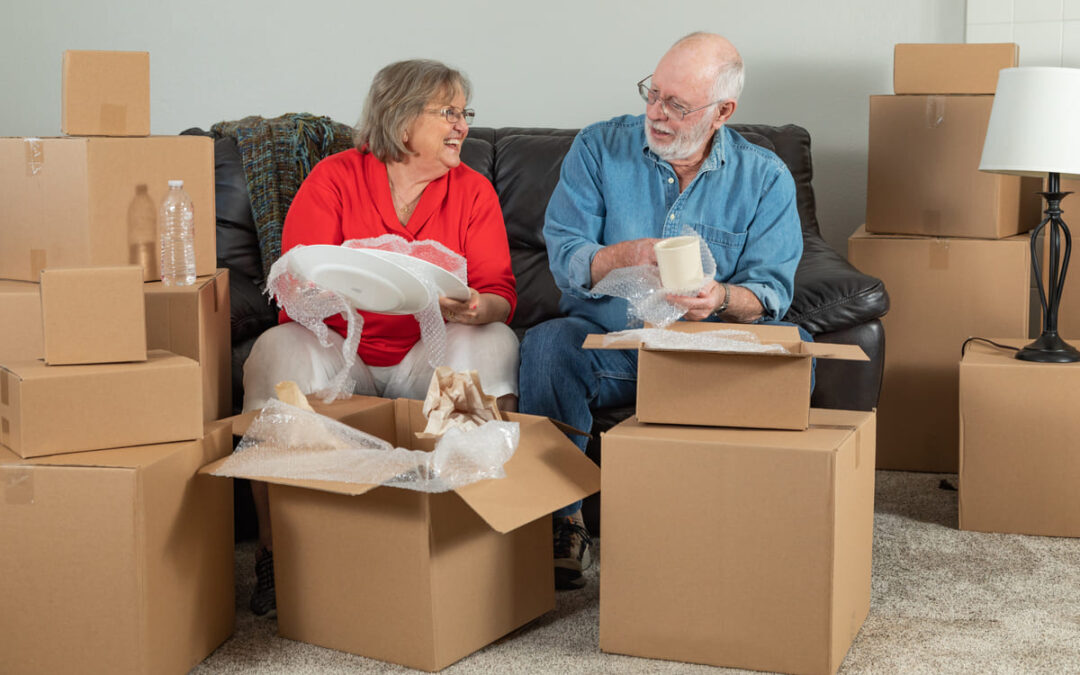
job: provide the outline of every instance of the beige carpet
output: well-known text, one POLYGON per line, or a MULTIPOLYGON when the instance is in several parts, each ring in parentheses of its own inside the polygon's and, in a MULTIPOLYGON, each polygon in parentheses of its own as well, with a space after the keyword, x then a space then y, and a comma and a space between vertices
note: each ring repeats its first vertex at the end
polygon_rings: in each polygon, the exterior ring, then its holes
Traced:
MULTIPOLYGON (((942 478, 955 485, 955 475, 877 472, 871 612, 839 672, 844 673, 1080 673, 1080 540, 962 532, 957 529, 956 492, 939 487, 942 478)), ((447 673, 668 673, 747 672, 605 654, 598 650, 598 563, 588 572, 589 584, 585 590, 558 594, 556 610, 443 671, 447 673)), ((409 669, 276 637, 276 621, 254 618, 245 606, 251 587, 253 543, 237 546, 237 622, 235 635, 192 672, 197 673, 376 673, 414 672, 409 669)))

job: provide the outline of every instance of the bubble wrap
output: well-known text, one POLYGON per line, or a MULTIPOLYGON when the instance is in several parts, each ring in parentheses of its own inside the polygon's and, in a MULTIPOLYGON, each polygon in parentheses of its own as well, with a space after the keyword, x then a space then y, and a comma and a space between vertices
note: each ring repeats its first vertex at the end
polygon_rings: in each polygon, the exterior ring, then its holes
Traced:
MULTIPOLYGON (((289 268, 289 255, 303 246, 297 246, 282 256, 272 265, 267 281, 267 291, 293 320, 312 331, 323 346, 329 347, 328 330, 324 320, 339 313, 347 320, 347 333, 342 349, 345 364, 325 389, 316 393, 325 402, 330 402, 359 390, 372 392, 376 390, 370 374, 365 368, 355 368, 358 360, 357 352, 364 321, 342 294, 322 287, 292 272, 289 268)), ((439 266, 467 284, 467 264, 465 258, 434 240, 408 241, 398 235, 386 234, 375 238, 347 240, 341 246, 357 249, 379 249, 407 255, 439 266)), ((431 301, 419 312, 414 315, 420 327, 421 339, 427 347, 429 364, 434 368, 446 362, 446 329, 438 303, 439 289, 423 270, 423 263, 410 266, 408 261, 402 261, 402 266, 412 272, 428 291, 431 301)))
POLYGON ((504 465, 517 449, 520 435, 519 424, 512 422, 490 422, 468 432, 451 429, 437 442, 432 452, 405 449, 321 415, 275 400, 270 401, 253 422, 232 455, 213 474, 230 477, 305 479, 390 486, 432 493, 450 491, 481 480, 505 477, 504 465))
POLYGON ((603 343, 606 347, 613 343, 626 340, 635 340, 650 348, 687 351, 701 351, 759 353, 790 353, 781 344, 763 344, 755 333, 736 329, 720 329, 693 333, 655 328, 644 328, 610 333, 604 336, 603 343))
MULTIPOLYGON (((659 271, 656 265, 645 265, 614 269, 592 287, 592 292, 622 298, 628 301, 628 326, 645 322, 662 327, 666 327, 683 317, 687 311, 684 307, 668 302, 666 298, 671 291, 662 287, 659 271)), ((706 282, 713 279, 716 273, 716 263, 707 245, 697 232, 687 225, 678 236, 693 236, 698 239, 702 260, 702 266, 706 282)), ((687 289, 683 294, 696 295, 704 285, 696 289, 687 289)))

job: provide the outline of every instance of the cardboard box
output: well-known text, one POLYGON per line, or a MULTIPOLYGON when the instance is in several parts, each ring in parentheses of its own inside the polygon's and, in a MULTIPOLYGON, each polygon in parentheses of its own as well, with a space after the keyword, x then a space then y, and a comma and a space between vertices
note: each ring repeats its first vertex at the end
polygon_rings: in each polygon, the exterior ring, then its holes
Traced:
POLYGON ((1005 43, 961 44, 896 44, 894 50, 894 94, 995 94, 999 70, 1019 65, 1019 46, 1014 43, 1005 43))
POLYGON ((136 266, 87 268, 47 269, 41 272, 41 309, 43 321, 44 361, 50 365, 129 362, 146 360, 147 351, 145 305, 143 294, 142 268, 136 266))
POLYGON ((0 280, 0 363, 12 362, 42 358, 43 354, 43 341, 41 315, 40 287, 37 283, 0 280))
POLYGON ((778 431, 646 425, 630 418, 602 436, 604 463, 602 475, 603 569, 600 578, 600 648, 605 652, 784 673, 835 673, 869 611, 873 526, 875 417, 873 413, 813 409, 807 431, 778 431))
MULTIPOLYGON (((1022 362, 1013 353, 976 342, 970 343, 960 364, 960 421, 959 526, 965 530, 1052 536, 1080 537, 1080 420, 1074 412, 1080 403, 1080 363, 1063 364, 1022 362)), ((997 342, 1017 347, 1025 346, 1030 340, 990 338, 997 342)))
POLYGON ((190 359, 159 350, 151 350, 145 363, 56 366, 49 366, 40 361, 27 361, 0 365, 0 443, 25 458, 47 455, 195 439, 202 436, 202 388, 198 364, 190 359))
POLYGON ((197 275, 212 275, 216 267, 216 234, 213 140, 205 136, 156 136, 144 138, 0 138, 0 278, 37 282, 43 268, 143 265, 145 281, 159 280, 159 250, 156 221, 158 207, 166 195, 168 179, 183 179, 194 206, 194 228, 197 275))
POLYGON ((978 170, 993 100, 993 96, 871 96, 866 227, 868 232, 999 239, 1030 230, 1039 222, 1039 179, 985 173, 978 170))
MULTIPOLYGON (((309 480, 269 479, 279 634, 284 637, 434 672, 451 664, 555 607, 550 512, 599 490, 599 469, 547 418, 511 414, 521 426, 521 444, 505 467, 506 478, 478 482, 447 493, 431 494, 396 488, 309 480)), ((355 397, 329 405, 315 405, 317 411, 403 447, 413 447, 413 434, 425 426, 420 401, 355 397)))
POLYGON ((861 227, 848 241, 848 259, 863 272, 881 279, 890 293, 890 311, 883 319, 886 344, 883 380, 878 412, 877 466, 882 469, 945 472, 958 471, 958 364, 962 342, 970 336, 1026 336, 1028 328, 1030 269, 1029 237, 1021 236, 1000 240, 948 239, 867 234, 861 227))
POLYGON ((22 460, 0 447, 0 592, 5 608, 0 614, 0 662, 5 673, 167 674, 188 672, 232 634, 234 619, 233 500, 231 483, 196 474, 199 467, 232 451, 228 424, 210 428, 202 440, 22 460))
POLYGON ((687 333, 721 330, 737 330, 752 332, 764 343, 780 344, 787 353, 758 353, 663 349, 640 345, 637 341, 620 341, 605 345, 603 335, 589 335, 582 347, 588 349, 639 349, 636 412, 638 420, 649 423, 791 429, 805 429, 808 424, 812 366, 813 358, 869 360, 859 346, 851 345, 802 342, 795 326, 746 325, 705 322, 677 322, 667 329, 687 333))
POLYGON ((67 135, 84 136, 147 136, 150 132, 150 69, 149 52, 99 51, 66 50, 63 57, 62 90, 62 132, 67 135))
POLYGON ((198 361, 202 375, 203 397, 203 416, 206 421, 224 418, 232 414, 232 373, 230 299, 228 270, 220 268, 214 276, 197 278, 195 284, 190 286, 165 286, 160 282, 145 283, 146 342, 149 348, 166 350, 198 361))

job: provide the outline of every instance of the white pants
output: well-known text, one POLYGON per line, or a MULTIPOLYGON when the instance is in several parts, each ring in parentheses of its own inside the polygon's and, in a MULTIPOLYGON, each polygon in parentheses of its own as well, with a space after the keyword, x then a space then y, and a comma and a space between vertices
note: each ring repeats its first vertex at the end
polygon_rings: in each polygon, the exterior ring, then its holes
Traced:
MULTIPOLYGON (((298 323, 291 322, 270 328, 257 339, 244 366, 244 411, 259 409, 276 396, 274 387, 279 381, 295 381, 303 393, 310 394, 325 388, 344 365, 342 350, 344 339, 334 331, 328 331, 331 345, 325 348, 313 333, 298 323)), ((518 393, 519 342, 513 331, 505 323, 491 323, 478 326, 448 323, 446 327, 446 365, 458 371, 477 370, 485 393, 497 397, 518 393)), ((355 368, 366 371, 370 378, 356 372, 357 394, 399 398, 424 399, 433 373, 424 342, 419 341, 398 365, 383 367, 368 366, 358 359, 355 368), (374 382, 374 391, 364 390, 370 388, 369 382, 374 382)))

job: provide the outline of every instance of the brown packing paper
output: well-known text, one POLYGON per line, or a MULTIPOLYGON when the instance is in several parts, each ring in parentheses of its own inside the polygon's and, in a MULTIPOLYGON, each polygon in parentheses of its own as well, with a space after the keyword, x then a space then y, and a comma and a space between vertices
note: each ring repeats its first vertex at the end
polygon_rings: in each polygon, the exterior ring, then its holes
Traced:
POLYGON ((439 437, 451 428, 459 428, 463 430, 473 429, 487 422, 501 420, 495 396, 484 394, 477 371, 457 372, 446 366, 441 366, 434 371, 422 411, 428 421, 423 431, 417 434, 418 439, 427 439, 439 437))

